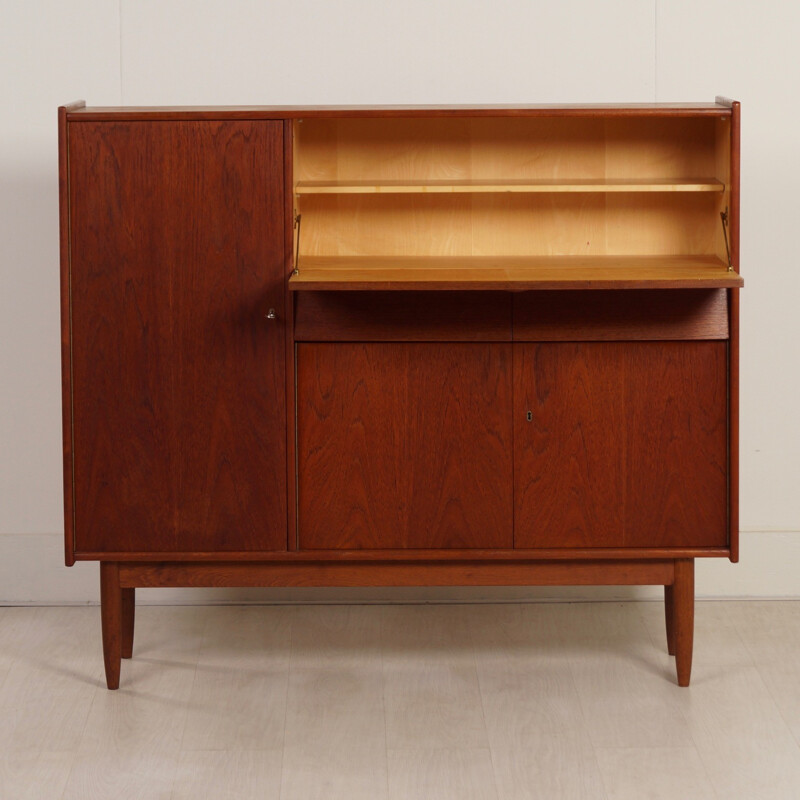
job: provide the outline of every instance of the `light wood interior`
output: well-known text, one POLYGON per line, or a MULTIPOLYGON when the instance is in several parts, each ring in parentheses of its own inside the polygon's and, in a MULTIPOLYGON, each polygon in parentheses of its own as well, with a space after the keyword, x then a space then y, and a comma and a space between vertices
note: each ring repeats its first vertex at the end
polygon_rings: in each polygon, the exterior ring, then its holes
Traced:
POLYGON ((296 184, 295 191, 297 195, 322 194, 377 194, 462 193, 500 193, 507 192, 530 193, 550 193, 565 192, 569 193, 654 192, 722 192, 726 188, 722 182, 712 178, 680 179, 653 180, 618 179, 552 180, 508 179, 502 182, 495 180, 473 180, 453 181, 449 180, 395 181, 301 181, 296 184))
POLYGON ((295 210, 302 215, 298 265, 292 284, 306 283, 312 269, 316 285, 327 269, 330 284, 370 272, 398 271, 495 270, 486 280, 494 281, 502 273, 535 283, 533 275, 564 268, 574 283, 576 265, 628 282, 632 270, 674 281, 682 269, 685 280, 723 279, 727 258, 720 216, 729 198, 730 124, 727 117, 623 118, 595 117, 368 119, 308 119, 295 122, 294 157, 295 210), (514 259, 497 266, 497 258, 514 259), (599 259, 588 267, 587 256, 599 259))
POLYGON ((716 256, 705 256, 433 256, 307 256, 301 259, 301 270, 290 279, 290 288, 297 290, 373 289, 382 290, 467 288, 474 289, 548 289, 673 288, 734 288, 742 285, 742 279, 716 256))

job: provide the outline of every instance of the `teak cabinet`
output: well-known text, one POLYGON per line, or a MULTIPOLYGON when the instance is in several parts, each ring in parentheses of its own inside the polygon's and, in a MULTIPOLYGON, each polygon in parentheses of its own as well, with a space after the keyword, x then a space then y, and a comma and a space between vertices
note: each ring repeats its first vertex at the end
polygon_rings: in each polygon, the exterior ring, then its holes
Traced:
POLYGON ((104 655, 109 689, 119 685, 120 659, 132 655, 135 586, 288 586, 653 584, 665 586, 666 632, 681 686, 690 683, 695 557, 738 555, 739 104, 719 98, 714 104, 613 106, 419 107, 88 108, 81 103, 59 108, 64 462, 66 561, 100 560, 104 655))

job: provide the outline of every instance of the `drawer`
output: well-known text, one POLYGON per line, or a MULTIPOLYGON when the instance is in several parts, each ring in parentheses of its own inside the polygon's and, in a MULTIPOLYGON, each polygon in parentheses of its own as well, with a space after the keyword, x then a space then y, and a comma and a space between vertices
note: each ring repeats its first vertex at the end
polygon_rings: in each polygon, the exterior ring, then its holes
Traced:
POLYGON ((516 294, 513 300, 513 335, 515 341, 687 340, 727 339, 729 335, 727 294, 725 289, 671 289, 667 290, 643 290, 535 291, 516 294))
POLYGON ((295 311, 295 341, 452 341, 511 341, 511 295, 503 292, 399 292, 395 291, 379 292, 309 292, 297 293, 295 311))

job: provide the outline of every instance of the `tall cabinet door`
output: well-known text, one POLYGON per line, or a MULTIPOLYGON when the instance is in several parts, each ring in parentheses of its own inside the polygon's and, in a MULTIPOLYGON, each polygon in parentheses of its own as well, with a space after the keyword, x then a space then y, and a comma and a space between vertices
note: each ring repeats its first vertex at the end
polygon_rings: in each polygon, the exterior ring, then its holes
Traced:
POLYGON ((515 548, 666 547, 727 546, 727 343, 723 341, 645 341, 641 342, 563 342, 514 345, 515 548))
POLYGON ((70 221, 70 289, 75 549, 78 553, 255 551, 286 549, 286 449, 284 334, 284 195, 282 123, 276 121, 72 121, 68 129, 70 221))

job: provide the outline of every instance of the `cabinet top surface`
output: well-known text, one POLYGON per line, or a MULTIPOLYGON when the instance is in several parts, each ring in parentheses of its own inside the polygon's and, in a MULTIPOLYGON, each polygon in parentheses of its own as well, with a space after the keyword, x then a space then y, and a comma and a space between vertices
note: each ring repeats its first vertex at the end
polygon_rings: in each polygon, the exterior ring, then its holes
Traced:
POLYGON ((726 103, 675 103, 512 105, 348 105, 272 106, 146 106, 88 107, 77 104, 65 107, 70 120, 80 120, 114 118, 123 119, 212 119, 219 118, 242 119, 287 119, 309 117, 352 117, 499 116, 718 116, 725 116, 731 114, 731 106, 726 103))

